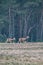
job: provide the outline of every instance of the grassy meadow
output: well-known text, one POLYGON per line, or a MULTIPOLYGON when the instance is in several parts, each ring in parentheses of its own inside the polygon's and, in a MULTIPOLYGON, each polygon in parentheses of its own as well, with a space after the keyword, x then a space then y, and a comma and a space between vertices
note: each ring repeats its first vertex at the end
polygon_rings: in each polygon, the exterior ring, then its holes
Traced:
POLYGON ((28 42, 30 43, 23 43, 25 44, 22 43, 18 44, 20 43, 14 44, 16 43, 0 43, 0 65, 43 65, 43 43, 38 42, 40 43, 32 43, 28 42))

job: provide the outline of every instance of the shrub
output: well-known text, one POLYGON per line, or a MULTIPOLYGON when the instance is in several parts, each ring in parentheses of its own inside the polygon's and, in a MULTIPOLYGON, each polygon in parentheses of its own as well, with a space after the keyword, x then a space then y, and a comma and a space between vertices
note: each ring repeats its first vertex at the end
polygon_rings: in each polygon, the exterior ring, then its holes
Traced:
POLYGON ((5 34, 4 35, 0 34, 0 42, 5 42, 7 38, 5 34))

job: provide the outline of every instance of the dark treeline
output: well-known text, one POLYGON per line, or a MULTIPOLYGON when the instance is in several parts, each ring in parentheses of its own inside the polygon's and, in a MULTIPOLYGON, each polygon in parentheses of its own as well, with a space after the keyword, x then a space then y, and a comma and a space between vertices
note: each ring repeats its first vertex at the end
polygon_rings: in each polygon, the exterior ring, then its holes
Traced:
POLYGON ((36 1, 32 0, 34 1, 30 0, 0 0, 0 42, 4 41, 8 38, 14 38, 15 36, 17 42, 18 40, 18 39, 23 37, 26 38, 24 37, 29 36, 28 42, 39 42, 43 41, 43 1, 41 0, 34 0, 36 1))

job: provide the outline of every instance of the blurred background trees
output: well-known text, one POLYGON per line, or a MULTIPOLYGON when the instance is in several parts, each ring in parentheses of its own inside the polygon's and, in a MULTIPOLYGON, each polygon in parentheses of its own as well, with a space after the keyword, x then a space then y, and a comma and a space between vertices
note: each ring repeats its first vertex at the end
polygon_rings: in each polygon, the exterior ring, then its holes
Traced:
POLYGON ((14 38, 15 36, 16 40, 17 42, 19 38, 28 36, 31 37, 27 40, 30 42, 36 42, 41 41, 39 42, 43 41, 43 0, 0 0, 0 42, 4 41, 3 42, 5 41, 3 40, 6 40, 8 38, 14 38), (32 27, 33 27, 31 30, 29 29, 32 27), (34 26, 35 24, 35 27, 32 26, 34 26), (30 30, 30 33, 29 31, 30 30))

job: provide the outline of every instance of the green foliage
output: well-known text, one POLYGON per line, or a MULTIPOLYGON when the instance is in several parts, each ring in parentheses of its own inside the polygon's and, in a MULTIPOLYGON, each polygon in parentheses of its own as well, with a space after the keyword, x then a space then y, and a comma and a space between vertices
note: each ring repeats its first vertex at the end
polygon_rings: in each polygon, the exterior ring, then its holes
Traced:
POLYGON ((0 34, 0 42, 5 42, 6 40, 6 35, 4 35, 0 34))

